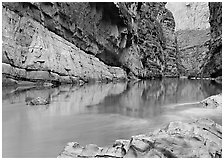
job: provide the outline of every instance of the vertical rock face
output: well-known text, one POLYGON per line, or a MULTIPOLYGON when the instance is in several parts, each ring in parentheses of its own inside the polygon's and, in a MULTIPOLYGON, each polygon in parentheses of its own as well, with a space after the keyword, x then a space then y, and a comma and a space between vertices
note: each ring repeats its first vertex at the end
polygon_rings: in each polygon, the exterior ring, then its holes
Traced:
POLYGON ((11 78, 13 79, 37 82, 41 82, 45 81, 53 83, 76 83, 80 81, 101 80, 109 80, 126 78, 126 72, 120 68, 108 66, 92 55, 89 55, 82 51, 73 44, 67 41, 45 28, 38 22, 28 17, 23 17, 3 7, 3 32, 2 36, 3 41, 2 48, 3 53, 2 56, 2 69, 3 77, 11 78))
POLYGON ((181 75, 188 76, 200 76, 202 71, 204 62, 207 57, 207 53, 209 50, 208 44, 210 39, 209 20, 209 8, 208 3, 204 2, 194 2, 180 3, 168 2, 166 7, 172 11, 176 24, 176 32, 178 51, 178 68, 181 75))
POLYGON ((213 78, 221 76, 222 66, 221 58, 221 54, 222 42, 221 34, 222 30, 222 3, 218 3, 210 2, 212 3, 202 2, 180 3, 174 3, 170 2, 165 6, 173 12, 176 23, 176 32, 178 51, 178 68, 181 75, 192 76, 213 77, 213 78))
POLYGON ((162 74, 166 76, 177 76, 176 61, 171 60, 176 56, 175 45, 175 36, 174 32, 175 24, 173 16, 171 12, 165 8, 165 3, 161 2, 161 3, 150 2, 152 3, 143 3, 139 11, 138 24, 138 30, 139 40, 138 42, 142 59, 143 66, 147 67, 146 75, 151 76, 149 75, 156 72, 158 76, 162 74))
POLYGON ((163 7, 163 8, 160 9, 159 17, 158 17, 162 26, 162 27, 166 42, 166 45, 164 49, 165 55, 165 67, 164 72, 165 76, 169 76, 174 77, 179 76, 179 74, 177 66, 178 59, 177 54, 177 49, 176 47, 177 43, 175 35, 175 23, 173 15, 169 10, 163 7))
POLYGON ((211 40, 209 46, 209 50, 208 58, 205 63, 204 66, 203 71, 203 75, 215 78, 219 76, 222 76, 222 35, 222 3, 220 2, 209 2, 209 6, 210 14, 209 21, 211 28, 210 27, 211 33, 211 40))
POLYGON ((168 2, 166 5, 166 6, 173 14, 175 20, 176 26, 176 31, 181 30, 196 30, 194 29, 203 30, 209 28, 210 26, 208 22, 209 20, 209 10, 208 3, 206 2, 182 2, 178 3, 174 2, 168 2))
MULTIPOLYGON (((165 8, 165 3, 93 3, 63 3, 53 2, 41 3, 32 2, 16 3, 6 3, 3 3, 4 14, 3 31, 3 61, 5 69, 3 73, 12 78, 21 78, 25 80, 33 80, 33 77, 28 77, 23 74, 29 71, 42 71, 49 77, 49 72, 54 72, 60 76, 69 76, 67 80, 59 80, 66 82, 73 82, 70 77, 79 77, 74 80, 80 79, 85 81, 91 79, 114 79, 125 78, 127 73, 129 77, 146 78, 155 77, 159 77, 163 75, 177 75, 177 69, 175 59, 175 47, 174 27, 175 25, 172 13, 165 8), (9 72, 10 67, 17 67, 19 73, 9 72)), ((38 80, 47 78, 40 76, 38 80)), ((48 78, 51 82, 53 78, 48 78)))
POLYGON ((175 35, 174 31, 175 25, 174 19, 172 14, 169 10, 164 7, 166 3, 162 2, 157 2, 143 3, 125 3, 128 10, 131 14, 133 18, 132 21, 132 26, 134 33, 133 39, 134 38, 133 44, 137 44, 137 52, 139 53, 141 62, 143 66, 143 73, 140 74, 144 78, 166 76, 178 76, 178 73, 176 63, 176 50, 175 45, 176 47, 175 35))

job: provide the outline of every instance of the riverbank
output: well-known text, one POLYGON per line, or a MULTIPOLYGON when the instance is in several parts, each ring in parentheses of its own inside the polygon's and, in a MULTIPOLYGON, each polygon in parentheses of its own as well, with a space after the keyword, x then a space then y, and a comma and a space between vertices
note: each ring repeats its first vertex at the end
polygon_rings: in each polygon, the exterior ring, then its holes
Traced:
MULTIPOLYGON (((112 145, 104 147, 98 147, 97 145, 93 144, 86 145, 85 147, 80 146, 77 142, 69 142, 62 152, 57 158, 78 157, 87 157, 91 158, 96 157, 108 157, 131 158, 148 158, 152 157, 159 158, 166 158, 164 157, 173 158, 175 157, 180 158, 188 158, 192 157, 199 158, 205 157, 209 158, 222 157, 222 126, 209 119, 205 118, 202 118, 198 120, 193 120, 187 123, 178 121, 172 122, 165 127, 156 131, 145 134, 134 136, 132 136, 130 140, 116 140, 112 145)), ((221 98, 222 96, 221 94, 214 96, 212 96, 200 102, 205 107, 214 109, 221 108, 222 104, 221 98)))

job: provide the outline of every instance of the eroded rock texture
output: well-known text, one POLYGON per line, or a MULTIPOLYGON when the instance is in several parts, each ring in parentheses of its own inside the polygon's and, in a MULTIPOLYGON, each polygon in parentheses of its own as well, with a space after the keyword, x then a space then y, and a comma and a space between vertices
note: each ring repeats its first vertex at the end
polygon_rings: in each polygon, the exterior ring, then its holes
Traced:
POLYGON ((219 95, 216 95, 209 97, 199 103, 203 104, 203 107, 206 108, 215 108, 223 106, 222 105, 222 94, 217 94, 219 95))
POLYGON ((160 75, 171 76, 178 76, 177 68, 176 63, 176 47, 175 49, 176 44, 174 31, 175 25, 174 19, 172 14, 169 10, 165 8, 165 3, 161 2, 161 3, 150 2, 152 3, 143 3, 139 11, 138 10, 139 16, 137 16, 138 26, 138 35, 139 37, 138 42, 140 50, 140 53, 142 57, 142 62, 144 67, 147 68, 146 73, 147 76, 153 75, 156 73, 159 77, 160 75))
POLYGON ((7 77, 24 79, 31 81, 47 79, 51 81, 70 83, 78 80, 87 81, 90 79, 104 80, 105 79, 122 79, 128 76, 132 78, 141 78, 160 77, 163 75, 177 75, 175 59, 175 47, 174 28, 175 24, 173 18, 172 13, 165 8, 165 3, 72 3, 53 3, 49 2, 45 3, 27 2, 22 3, 3 3, 3 61, 5 70, 4 74, 8 72, 7 77), (30 76, 31 71, 36 75, 42 75, 37 78, 30 76), (28 72, 28 75, 22 75, 28 72), (18 73, 11 72, 12 70, 18 73))
POLYGON ((101 80, 126 79, 126 73, 122 68, 108 66, 93 55, 87 54, 78 48, 73 44, 69 42, 52 32, 51 32, 38 22, 29 17, 21 16, 10 10, 4 7, 3 10, 3 38, 2 53, 3 51, 2 60, 2 72, 4 77, 20 80, 24 80, 36 82, 48 81, 54 83, 76 83, 80 81, 101 80))
POLYGON ((214 78, 221 76, 222 76, 222 33, 222 3, 220 2, 209 2, 209 6, 210 14, 209 21, 211 28, 210 27, 211 33, 211 39, 209 47, 209 52, 208 57, 204 65, 203 72, 204 75, 207 76, 214 78))
POLYGON ((85 147, 80 146, 77 142, 71 142, 67 144, 63 151, 57 158, 62 158, 75 157, 73 158, 87 157, 91 158, 96 157, 132 158, 203 158, 222 158, 222 127, 210 120, 206 119, 201 119, 187 123, 179 122, 180 121, 172 122, 164 128, 155 131, 147 134, 142 135, 134 136, 129 140, 116 140, 114 144, 106 147, 99 147, 93 144, 86 145, 85 147))

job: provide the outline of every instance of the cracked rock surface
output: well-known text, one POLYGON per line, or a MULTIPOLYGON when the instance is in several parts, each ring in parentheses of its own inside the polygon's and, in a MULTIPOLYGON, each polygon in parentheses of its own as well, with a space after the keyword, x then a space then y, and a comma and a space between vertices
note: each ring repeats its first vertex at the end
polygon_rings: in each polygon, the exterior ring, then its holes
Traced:
POLYGON ((219 95, 216 95, 209 97, 199 103, 203 104, 203 107, 206 108, 212 108, 210 109, 221 107, 222 105, 222 94, 217 94, 219 95))
MULTIPOLYGON (((133 136, 128 140, 117 140, 111 145, 104 147, 99 147, 94 144, 90 144, 83 147, 77 142, 69 142, 65 147, 63 151, 59 154, 58 158, 76 158, 85 157, 92 158, 101 157, 108 158, 106 157, 121 158, 222 158, 222 126, 207 118, 202 118, 197 120, 190 120, 189 122, 185 122, 177 121, 171 122, 163 128, 141 135, 133 136)), ((204 106, 208 108, 214 108, 222 106, 221 98, 221 94, 220 94, 209 97, 201 102, 204 106)))
MULTIPOLYGON (((27 2, 9 3, 5 2, 3 5, 3 63, 9 64, 20 69, 26 69, 25 73, 29 71, 49 71, 49 74, 44 72, 43 79, 50 76, 50 81, 69 83, 73 83, 80 80, 85 82, 90 79, 105 80, 121 79, 129 77, 135 79, 151 78, 164 76, 178 76, 176 61, 175 40, 174 31, 175 23, 171 12, 164 7, 166 3, 162 2, 139 3, 129 2, 122 2, 114 3, 110 2, 90 3, 80 3, 74 2, 70 3, 52 2, 27 2)), ((8 74, 5 79, 10 78, 12 83, 16 83, 12 80, 23 79, 29 81, 36 81, 36 78, 30 78, 20 74, 24 73, 22 71, 17 74, 13 73, 8 74)))
POLYGON ((86 157, 90 158, 99 157, 130 158, 203 158, 221 158, 222 154, 222 127, 211 120, 203 118, 205 119, 194 120, 188 123, 184 123, 179 121, 172 122, 162 129, 157 130, 153 132, 141 135, 134 136, 129 140, 116 140, 114 144, 106 147, 99 147, 93 144, 86 145, 85 147, 80 146, 77 142, 69 142, 62 152, 57 158, 77 158, 86 157))
POLYGON ((8 8, 3 8, 3 41, 2 50, 3 54, 2 63, 2 69, 3 77, 19 80, 24 80, 34 82, 45 81, 53 83, 76 83, 80 81, 101 80, 126 79, 126 72, 122 69, 118 67, 112 67, 105 64, 97 58, 92 55, 87 54, 78 48, 73 44, 69 42, 52 32, 48 30, 38 22, 28 17, 20 16, 14 12, 7 9, 8 8))

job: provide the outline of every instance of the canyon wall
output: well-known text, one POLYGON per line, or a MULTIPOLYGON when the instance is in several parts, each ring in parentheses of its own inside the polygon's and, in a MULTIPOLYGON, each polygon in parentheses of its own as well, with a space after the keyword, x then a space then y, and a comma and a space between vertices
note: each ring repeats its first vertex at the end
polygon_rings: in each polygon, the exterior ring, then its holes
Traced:
POLYGON ((82 3, 74 2, 70 3, 46 2, 41 3, 33 2, 23 2, 13 3, 5 2, 2 4, 3 12, 3 19, 2 23, 3 29, 2 37, 3 41, 2 49, 3 83, 19 84, 19 81, 27 81, 37 83, 49 82, 54 84, 67 83, 80 83, 92 81, 109 81, 121 79, 145 79, 159 77, 178 77, 179 75, 190 76, 216 77, 221 75, 221 61, 220 57, 221 53, 221 3, 193 2, 188 3, 156 2, 121 2, 115 3, 109 2, 105 3, 101 2, 82 3))
POLYGON ((91 80, 108 80, 132 78, 138 78, 142 79, 165 76, 178 76, 177 68, 175 59, 176 55, 175 48, 176 45, 174 33, 175 22, 172 13, 164 7, 166 3, 149 2, 149 3, 81 3, 68 3, 48 2, 38 3, 34 2, 12 3, 3 2, 3 11, 3 78, 6 83, 9 79, 13 83, 17 83, 18 80, 37 82, 66 83, 87 82, 91 80))
POLYGON ((173 14, 176 24, 176 31, 181 30, 193 30, 197 29, 200 30, 204 30, 210 27, 209 22, 208 24, 209 18, 209 7, 207 2, 169 2, 166 4, 166 8, 168 8, 173 14))
MULTIPOLYGON (((81 50, 75 45, 54 33, 50 31, 38 22, 28 16, 19 15, 5 7, 3 9, 3 49, 2 68, 3 66, 2 74, 8 78, 35 82, 39 82, 64 83, 69 83, 86 82, 92 80, 101 80, 126 79, 126 72, 121 68, 114 66, 108 66, 96 57, 81 50)), ((33 12, 33 16, 38 14, 33 12)), ((9 4, 16 7, 14 4, 9 4)), ((23 10, 26 14, 26 10, 23 10)))
POLYGON ((209 11, 209 7, 207 2, 182 2, 180 3, 168 2, 166 6, 173 13, 176 24, 176 34, 178 51, 177 56, 178 54, 178 69, 181 75, 186 76, 200 76, 202 71, 204 62, 207 57, 207 53, 209 50, 210 32, 209 15, 210 15, 209 11))
POLYGON ((209 46, 209 50, 208 57, 205 62, 203 68, 203 75, 215 78, 219 76, 222 76, 222 3, 220 2, 215 2, 217 3, 211 2, 209 2, 209 6, 210 14, 209 21, 211 28, 210 27, 211 35, 211 40, 209 46))
POLYGON ((195 2, 177 3, 169 2, 166 6, 173 13, 176 24, 177 53, 178 69, 180 75, 191 77, 210 77, 215 78, 222 75, 221 74, 222 67, 221 56, 222 40, 221 35, 222 29, 222 3, 210 2, 195 2))
POLYGON ((175 45, 176 47, 175 34, 175 23, 174 18, 172 14, 169 10, 165 8, 165 3, 161 2, 161 3, 152 2, 150 3, 143 3, 139 12, 138 23, 138 34, 139 38, 138 42, 140 50, 140 53, 142 57, 142 62, 144 67, 147 68, 146 73, 147 76, 153 75, 155 72, 157 75, 170 76, 174 76, 172 77, 178 76, 177 66, 176 59, 176 50, 175 45))

